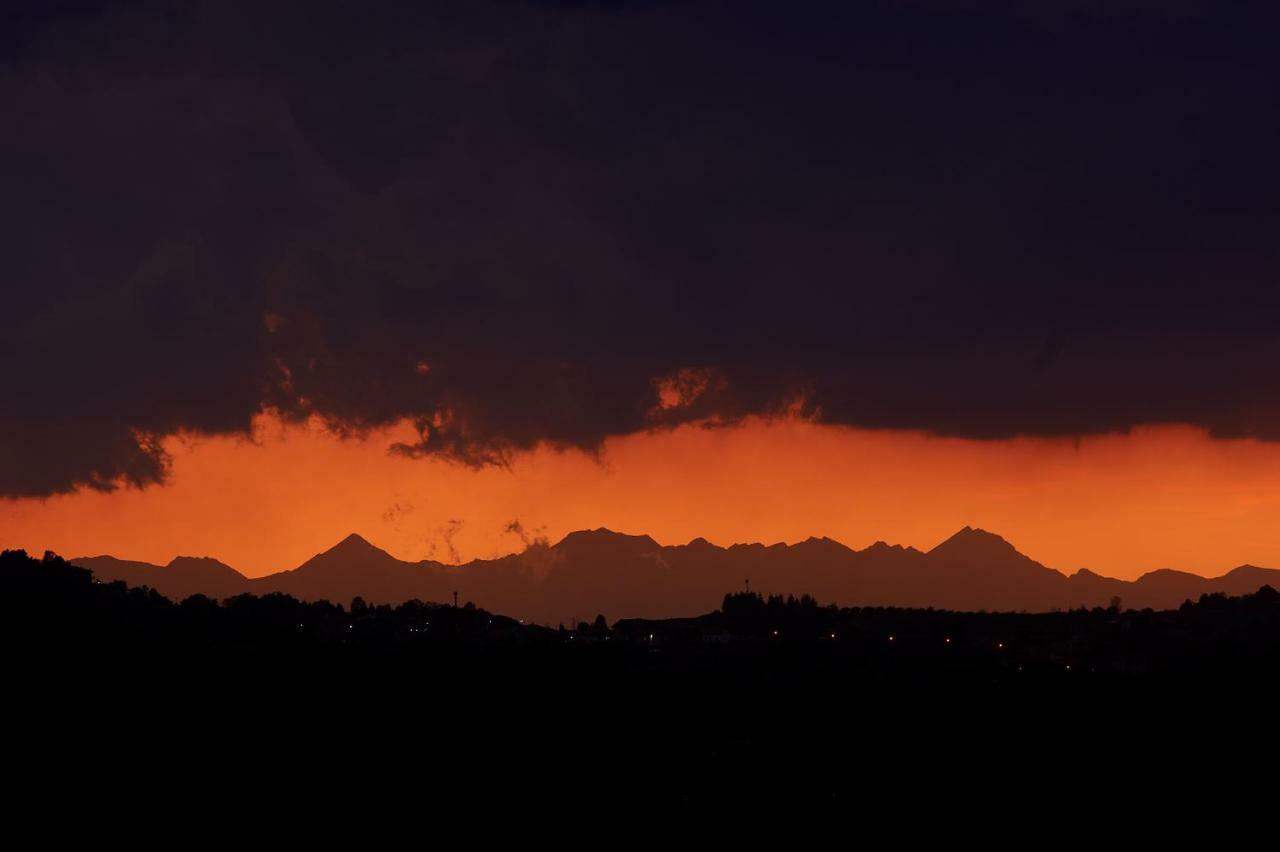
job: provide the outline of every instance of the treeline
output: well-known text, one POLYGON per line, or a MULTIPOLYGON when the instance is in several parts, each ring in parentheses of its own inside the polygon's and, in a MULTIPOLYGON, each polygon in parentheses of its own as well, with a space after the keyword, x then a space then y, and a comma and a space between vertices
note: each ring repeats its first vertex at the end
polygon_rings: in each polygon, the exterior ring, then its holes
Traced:
POLYGON ((697 618, 651 621, 637 619, 619 622, 614 629, 625 640, 669 648, 729 644, 775 648, 780 655, 807 647, 807 655, 841 660, 840 667, 882 671, 968 670, 1017 674, 1055 673, 1123 675, 1204 672, 1239 673, 1280 672, 1280 593, 1266 585, 1254 594, 1234 597, 1209 593, 1174 610, 1123 610, 1117 600, 1112 606, 1048 613, 995 613, 821 605, 811 596, 764 596, 754 593, 728 594, 719 611, 697 618))
POLYGON ((18 550, 0 554, 0 637, 8 654, 35 659, 54 653, 82 659, 144 659, 146 654, 197 659, 255 657, 331 659, 335 656, 471 660, 478 654, 510 660, 602 665, 616 671, 661 670, 791 674, 819 670, 830 673, 945 673, 1016 678, 1040 674, 1117 676, 1198 672, 1255 674, 1280 671, 1280 594, 1269 586, 1247 596, 1208 595, 1170 611, 1124 610, 1118 606, 1041 614, 965 612, 820 605, 814 598, 727 594, 720 610, 695 618, 621 621, 611 626, 605 617, 559 630, 530 625, 474 607, 412 601, 396 606, 300 601, 283 594, 239 595, 219 602, 197 594, 177 604, 149 589, 96 581, 90 572, 47 552, 39 561, 18 550))
POLYGON ((347 606, 324 601, 307 603, 280 593, 259 596, 244 594, 219 601, 198 594, 176 603, 147 587, 129 587, 121 581, 98 582, 90 572, 48 552, 39 561, 18 550, 0 553, 0 634, 8 647, 36 654, 64 649, 83 655, 120 651, 169 653, 200 651, 342 651, 352 653, 394 651, 436 646, 501 646, 552 641, 556 632, 483 611, 470 604, 459 606, 412 601, 396 606, 371 606, 358 597, 347 606))

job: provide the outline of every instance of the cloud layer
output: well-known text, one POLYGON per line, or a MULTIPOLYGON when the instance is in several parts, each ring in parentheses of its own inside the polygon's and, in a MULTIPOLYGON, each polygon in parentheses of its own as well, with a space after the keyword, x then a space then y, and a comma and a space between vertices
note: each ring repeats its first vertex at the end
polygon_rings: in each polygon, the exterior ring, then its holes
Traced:
POLYGON ((213 4, 176 10, 145 4, 61 13, 39 5, 13 19, 0 67, 0 107, 12 131, 1 135, 5 332, 0 337, 0 495, 29 496, 163 480, 162 436, 181 430, 218 434, 243 430, 264 406, 354 431, 411 417, 422 440, 396 450, 490 464, 542 442, 593 450, 606 437, 697 420, 730 423, 746 415, 794 410, 831 422, 986 438, 1113 431, 1148 422, 1193 422, 1218 435, 1280 439, 1280 208, 1280 60, 1270 42, 1280 15, 1261 6, 1214 4, 982 4, 848 4, 790 12, 775 4, 430 4, 397 6, 213 4))

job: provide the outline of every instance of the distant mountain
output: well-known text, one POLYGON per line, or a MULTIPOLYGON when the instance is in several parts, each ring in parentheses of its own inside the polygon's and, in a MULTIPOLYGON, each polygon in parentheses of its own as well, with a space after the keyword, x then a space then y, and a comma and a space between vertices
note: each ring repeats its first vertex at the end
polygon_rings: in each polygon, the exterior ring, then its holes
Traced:
POLYGON ((250 580, 216 559, 180 557, 163 567, 104 556, 72 560, 102 579, 151 586, 175 600, 199 592, 215 597, 282 592, 304 600, 326 599, 345 604, 358 595, 371 603, 393 603, 411 599, 449 603, 453 593, 486 609, 546 623, 591 620, 598 612, 614 618, 691 616, 717 607, 725 593, 749 587, 764 594, 811 594, 823 603, 1000 611, 1034 611, 1105 606, 1118 596, 1126 607, 1168 609, 1206 593, 1248 594, 1267 584, 1280 589, 1280 571, 1244 565, 1217 579, 1171 570, 1152 571, 1132 583, 1081 570, 1069 577, 1028 558, 1001 536, 967 526, 928 552, 878 542, 859 552, 828 538, 811 538, 793 545, 740 544, 722 548, 699 538, 684 545, 662 546, 647 536, 626 535, 605 529, 575 531, 554 545, 537 544, 518 554, 454 566, 433 561, 405 562, 354 534, 293 569, 250 580))
POLYGON ((358 595, 369 602, 398 602, 414 598, 441 602, 449 599, 449 587, 439 579, 448 573, 449 566, 433 562, 409 563, 397 559, 353 533, 330 549, 314 556, 296 568, 247 581, 246 590, 258 595, 281 591, 303 600, 325 599, 346 603, 358 595))
POLYGON ((898 588, 900 582, 892 575, 879 574, 878 597, 897 605, 938 606, 941 601, 950 609, 1048 610, 1060 604, 1064 576, 1021 554, 1002 537, 979 529, 966 527, 925 554, 908 556, 912 564, 901 572, 910 577, 910 586, 898 588))
POLYGON ((176 557, 165 567, 143 562, 120 560, 110 556, 99 556, 73 560, 74 564, 91 570, 97 578, 104 580, 121 580, 132 586, 148 586, 170 598, 180 600, 198 593, 217 598, 225 598, 245 591, 249 582, 248 578, 218 560, 207 557, 176 557))

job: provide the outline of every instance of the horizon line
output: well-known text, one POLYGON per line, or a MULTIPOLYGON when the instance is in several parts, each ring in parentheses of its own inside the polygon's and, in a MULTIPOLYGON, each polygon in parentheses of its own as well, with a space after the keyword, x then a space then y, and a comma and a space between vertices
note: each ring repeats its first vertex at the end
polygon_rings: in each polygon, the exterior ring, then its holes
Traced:
POLYGON ((966 524, 928 549, 878 539, 859 549, 826 535, 812 535, 792 541, 782 540, 768 543, 756 541, 719 544, 701 535, 682 543, 666 544, 647 533, 630 533, 603 526, 570 530, 553 543, 544 537, 525 544, 523 548, 487 557, 479 556, 454 562, 431 558, 405 559, 376 544, 361 532, 350 532, 328 547, 318 551, 294 565, 250 576, 217 556, 178 553, 162 564, 105 553, 65 557, 67 561, 108 558, 124 562, 136 562, 164 568, 179 559, 209 559, 224 565, 249 580, 265 578, 296 570, 316 558, 325 555, 354 537, 399 562, 411 565, 431 563, 448 568, 461 568, 477 562, 490 562, 522 555, 540 546, 550 549, 560 546, 572 536, 587 533, 603 533, 636 539, 648 539, 661 548, 690 546, 699 540, 724 551, 737 547, 794 547, 809 541, 829 541, 853 553, 861 553, 880 545, 928 554, 947 542, 966 532, 979 533, 999 539, 1019 554, 1044 567, 1068 578, 1083 572, 1123 582, 1134 582, 1153 573, 1172 572, 1211 580, 1221 578, 1240 568, 1263 568, 1252 562, 1243 562, 1215 575, 1204 574, 1179 568, 1161 567, 1146 570, 1129 580, 1100 573, 1088 567, 1079 567, 1069 573, 1046 564, 1024 552, 1006 537, 985 528, 966 524))

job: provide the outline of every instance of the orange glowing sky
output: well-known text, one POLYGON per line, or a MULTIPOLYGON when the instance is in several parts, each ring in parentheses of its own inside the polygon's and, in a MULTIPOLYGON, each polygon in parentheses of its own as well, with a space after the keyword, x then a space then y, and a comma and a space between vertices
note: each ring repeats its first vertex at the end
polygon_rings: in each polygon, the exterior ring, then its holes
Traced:
POLYGON ((1163 566, 1216 576, 1243 562, 1280 567, 1280 445, 1214 440, 1190 427, 1166 426, 1103 437, 982 442, 822 426, 794 419, 719 429, 691 427, 609 441, 599 458, 547 449, 518 457, 511 468, 474 470, 440 461, 407 459, 386 452, 392 440, 413 437, 407 428, 386 430, 360 439, 339 439, 317 424, 290 428, 265 415, 258 418, 255 439, 171 437, 172 477, 167 485, 107 494, 86 492, 42 500, 0 501, 0 545, 72 556, 103 554, 164 563, 177 554, 214 556, 252 576, 291 568, 354 530, 403 559, 490 557, 521 549, 521 538, 506 528, 515 519, 531 534, 557 539, 571 530, 604 526, 678 544, 700 535, 717 543, 789 541, 825 534, 859 549, 879 539, 927 549, 966 524, 1001 533, 1027 554, 1067 574, 1083 567, 1126 579, 1163 566))

